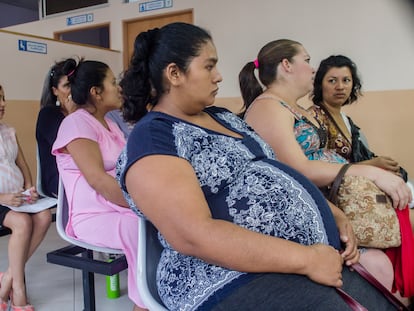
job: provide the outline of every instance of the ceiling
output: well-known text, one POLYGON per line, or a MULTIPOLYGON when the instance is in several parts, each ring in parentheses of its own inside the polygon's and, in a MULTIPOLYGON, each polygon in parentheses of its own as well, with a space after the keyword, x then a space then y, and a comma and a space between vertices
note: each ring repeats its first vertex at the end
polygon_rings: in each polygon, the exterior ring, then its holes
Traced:
POLYGON ((20 7, 31 10, 38 11, 38 4, 39 0, 0 0, 0 3, 3 3, 8 4, 14 6, 20 7))

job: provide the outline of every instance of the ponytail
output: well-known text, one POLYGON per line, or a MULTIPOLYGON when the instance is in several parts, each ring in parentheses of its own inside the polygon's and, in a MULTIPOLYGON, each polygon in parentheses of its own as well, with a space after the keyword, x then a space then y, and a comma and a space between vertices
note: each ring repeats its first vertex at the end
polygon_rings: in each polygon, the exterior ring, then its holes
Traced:
POLYGON ((166 25, 159 29, 157 28, 139 34, 136 39, 134 45, 134 52, 130 62, 129 68, 125 71, 122 79, 120 83, 124 99, 123 110, 123 116, 126 121, 132 122, 136 122, 146 114, 148 105, 156 106, 160 98, 167 92, 164 77, 164 70, 169 64, 173 63, 183 72, 187 72, 189 65, 194 57, 198 56, 203 45, 212 40, 210 35, 203 29, 197 26, 190 24, 177 22, 166 25))
POLYGON ((262 87, 254 74, 254 70, 259 66, 256 66, 257 61, 253 62, 248 62, 242 69, 239 74, 239 83, 242 97, 243 101, 243 107, 242 111, 239 116, 244 118, 244 114, 256 97, 263 93, 262 87))
POLYGON ((150 77, 149 63, 150 55, 153 49, 154 44, 158 38, 159 29, 155 27, 155 29, 139 34, 136 39, 134 45, 134 52, 128 69, 126 70, 120 83, 124 99, 123 110, 123 116, 125 120, 134 122, 142 118, 147 112, 147 105, 150 104, 155 105, 158 100, 156 96, 151 96, 152 83, 150 77))

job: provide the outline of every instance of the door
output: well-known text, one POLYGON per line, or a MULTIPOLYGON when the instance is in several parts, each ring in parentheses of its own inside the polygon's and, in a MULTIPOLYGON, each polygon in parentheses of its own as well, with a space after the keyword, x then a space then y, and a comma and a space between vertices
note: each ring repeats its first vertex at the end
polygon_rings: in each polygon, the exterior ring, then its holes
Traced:
POLYGON ((129 62, 134 50, 134 44, 136 36, 140 33, 147 30, 155 28, 159 28, 167 24, 174 22, 183 22, 193 24, 193 10, 184 10, 186 11, 175 12, 167 14, 154 16, 143 18, 123 22, 124 44, 124 70, 128 67, 129 62))

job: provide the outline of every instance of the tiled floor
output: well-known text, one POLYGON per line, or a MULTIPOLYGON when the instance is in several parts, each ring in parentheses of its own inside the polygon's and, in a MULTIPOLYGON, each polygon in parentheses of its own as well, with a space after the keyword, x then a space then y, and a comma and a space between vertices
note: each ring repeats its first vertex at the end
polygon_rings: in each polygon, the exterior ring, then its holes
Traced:
MULTIPOLYGON (((51 251, 67 245, 67 243, 61 239, 56 231, 55 223, 52 223, 46 237, 38 249, 26 265, 26 271, 27 289, 30 302, 34 305, 36 311, 83 311, 83 302, 82 281, 81 272, 78 270, 52 264, 46 262, 46 254, 51 251)), ((110 299, 106 298, 106 281, 103 275, 95 274, 95 285, 96 311, 117 311, 122 310, 131 311, 133 308, 133 304, 129 299, 127 295, 127 274, 124 270, 120 275, 121 297, 116 299, 110 299)), ((8 263, 7 254, 8 236, 0 237, 0 271, 4 271, 8 263)))

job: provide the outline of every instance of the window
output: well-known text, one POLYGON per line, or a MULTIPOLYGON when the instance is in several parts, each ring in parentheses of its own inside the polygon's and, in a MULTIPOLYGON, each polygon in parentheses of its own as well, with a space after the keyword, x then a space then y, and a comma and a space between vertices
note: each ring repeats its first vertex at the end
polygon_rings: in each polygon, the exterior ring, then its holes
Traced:
POLYGON ((59 33, 54 34, 55 39, 86 44, 92 45, 105 48, 110 48, 109 35, 109 24, 105 24, 107 25, 103 25, 97 26, 84 28, 71 31, 67 31, 59 33))
POLYGON ((72 0, 68 1, 56 0, 42 0, 44 16, 47 16, 53 14, 60 13, 77 9, 108 3, 108 0, 72 0))

